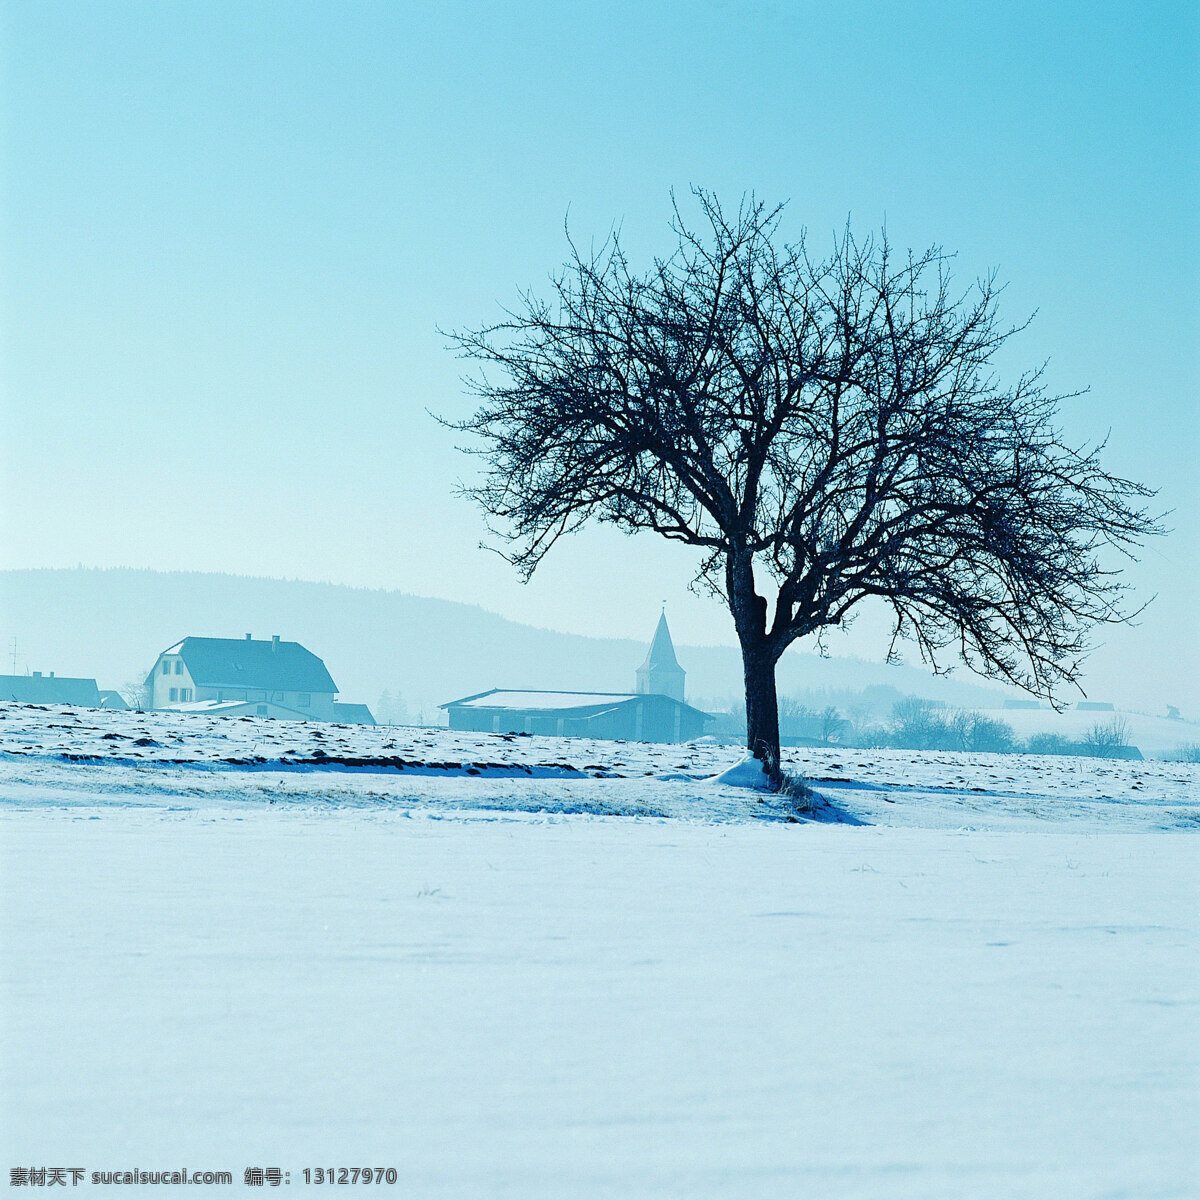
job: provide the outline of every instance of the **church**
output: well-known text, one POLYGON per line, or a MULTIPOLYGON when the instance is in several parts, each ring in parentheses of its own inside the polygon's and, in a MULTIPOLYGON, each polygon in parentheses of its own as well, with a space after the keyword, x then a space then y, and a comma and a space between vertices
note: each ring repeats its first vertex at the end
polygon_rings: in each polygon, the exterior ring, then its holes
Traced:
POLYGON ((664 612, 659 621, 645 661, 636 672, 635 690, 627 693, 574 692, 494 689, 440 705, 448 712, 450 730, 498 733, 522 733, 650 742, 684 742, 703 735, 707 714, 683 702, 685 671, 678 665, 664 612))

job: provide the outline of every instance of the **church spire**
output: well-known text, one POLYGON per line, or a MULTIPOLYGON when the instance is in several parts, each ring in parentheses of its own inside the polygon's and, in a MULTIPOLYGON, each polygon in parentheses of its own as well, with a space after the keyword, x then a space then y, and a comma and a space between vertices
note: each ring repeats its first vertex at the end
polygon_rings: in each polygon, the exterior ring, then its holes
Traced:
POLYGON ((684 685, 685 673, 677 661, 665 615, 664 606, 645 660, 636 673, 636 691, 641 694, 660 694, 669 696, 682 702, 684 698, 684 685))

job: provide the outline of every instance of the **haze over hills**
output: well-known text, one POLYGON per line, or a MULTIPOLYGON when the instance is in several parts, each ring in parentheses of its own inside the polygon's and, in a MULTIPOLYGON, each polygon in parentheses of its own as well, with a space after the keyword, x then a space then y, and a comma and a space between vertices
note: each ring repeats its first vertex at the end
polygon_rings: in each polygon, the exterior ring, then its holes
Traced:
MULTIPOLYGON (((646 603, 646 642, 564 634, 510 621, 478 606, 399 593, 331 584, 217 574, 79 568, 0 571, 0 651, 4 656, 3 672, 13 671, 14 638, 17 674, 30 670, 96 677, 101 687, 117 687, 144 676, 161 651, 185 636, 280 637, 301 642, 324 660, 345 700, 375 704, 383 690, 401 694, 411 714, 436 722, 438 703, 494 687, 611 691, 630 691, 659 614, 655 602, 646 603)), ((1004 692, 970 682, 936 677, 918 668, 819 656, 792 650, 780 661, 779 688, 781 695, 816 689, 858 690, 878 684, 956 704, 986 707, 1002 704, 1004 692)), ((687 673, 687 698, 705 702, 742 695, 739 653, 732 647, 676 645, 677 657, 687 673)))

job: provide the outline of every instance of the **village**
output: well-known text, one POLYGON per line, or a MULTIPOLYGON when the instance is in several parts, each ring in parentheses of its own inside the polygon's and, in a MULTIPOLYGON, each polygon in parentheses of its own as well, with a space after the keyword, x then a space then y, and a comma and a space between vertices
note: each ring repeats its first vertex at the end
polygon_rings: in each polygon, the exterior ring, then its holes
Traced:
MULTIPOLYGON (((247 717, 356 725, 414 725, 468 732, 596 739, 626 742, 744 744, 744 713, 688 702, 685 670, 679 663, 665 612, 659 616, 642 663, 630 670, 633 686, 626 692, 491 687, 440 703, 433 721, 397 720, 386 692, 375 711, 369 704, 343 700, 325 661, 305 645, 281 638, 186 636, 159 653, 145 679, 126 689, 100 688, 95 679, 41 671, 0 676, 0 704, 65 705, 114 710, 133 709, 210 717, 247 717)), ((1200 758, 1200 728, 1169 705, 1159 714, 1120 711, 1111 701, 1079 700, 1061 713, 1033 700, 1006 698, 1001 708, 982 711, 876 688, 883 695, 862 694, 863 703, 807 703, 783 695, 780 700, 781 745, 788 747, 851 747, 1062 755, 1115 759, 1163 758, 1190 762, 1200 758)))
MULTIPOLYGON (((114 689, 100 689, 93 679, 38 672, 0 676, 0 700, 28 704, 60 704, 109 709, 133 708, 210 716, 267 718, 372 725, 377 723, 368 705, 339 700, 338 689, 323 660, 303 645, 280 638, 256 639, 249 632, 241 639, 188 636, 159 653, 138 694, 126 697, 114 689)), ((684 672, 677 662, 665 614, 659 621, 644 662, 637 670, 635 688, 627 693, 510 690, 495 688, 441 704, 449 729, 506 733, 517 732, 655 742, 687 742, 703 736, 709 715, 684 702, 684 672)))

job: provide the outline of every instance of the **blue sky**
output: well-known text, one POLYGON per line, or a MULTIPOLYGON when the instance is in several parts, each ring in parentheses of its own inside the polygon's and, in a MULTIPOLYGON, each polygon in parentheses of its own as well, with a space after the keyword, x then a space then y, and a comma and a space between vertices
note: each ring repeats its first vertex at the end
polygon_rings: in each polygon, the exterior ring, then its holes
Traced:
MULTIPOLYGON (((863 232, 886 222, 893 243, 955 250, 963 284, 994 267, 1008 283, 1003 314, 1039 317, 1005 356, 1013 369, 1047 360, 1051 386, 1091 391, 1063 407, 1063 424, 1077 441, 1108 435, 1111 467, 1158 486, 1173 529, 1129 573, 1141 599, 1160 594, 1138 629, 1105 631, 1090 690, 1200 707, 1198 400, 1200 332, 1200 19, 1190 4, 660 4, 147 3, 12 1, 3 12, 4 529, 0 566, 131 565, 312 578, 470 600, 533 623, 580 632, 646 636, 665 598, 678 641, 732 641, 728 618, 713 602, 688 596, 689 554, 653 539, 592 532, 557 550, 525 588, 498 557, 479 550, 481 519, 452 489, 473 467, 426 412, 464 413, 460 369, 436 329, 484 323, 523 286, 539 286, 564 257, 563 218, 585 240, 619 223, 635 258, 668 245, 669 192, 699 183, 723 196, 789 200, 784 229, 820 244, 848 219, 863 232)), ((872 656, 880 647, 869 619, 834 647, 872 656)))

